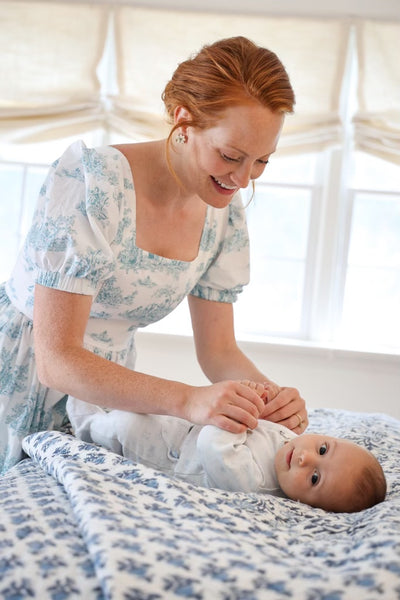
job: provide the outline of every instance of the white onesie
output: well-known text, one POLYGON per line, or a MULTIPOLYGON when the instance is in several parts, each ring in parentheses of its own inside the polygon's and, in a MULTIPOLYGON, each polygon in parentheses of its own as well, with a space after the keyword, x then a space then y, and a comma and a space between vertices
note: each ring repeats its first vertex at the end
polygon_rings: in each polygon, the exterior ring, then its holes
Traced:
POLYGON ((274 458, 277 451, 283 444, 297 435, 282 425, 260 420, 256 429, 234 434, 211 425, 204 426, 194 425, 180 418, 163 415, 138 414, 116 410, 108 412, 96 406, 70 397, 67 404, 68 413, 76 436, 85 441, 98 444, 128 458, 167 473, 180 479, 205 487, 236 491, 267 493, 284 496, 279 486, 274 467, 274 458))

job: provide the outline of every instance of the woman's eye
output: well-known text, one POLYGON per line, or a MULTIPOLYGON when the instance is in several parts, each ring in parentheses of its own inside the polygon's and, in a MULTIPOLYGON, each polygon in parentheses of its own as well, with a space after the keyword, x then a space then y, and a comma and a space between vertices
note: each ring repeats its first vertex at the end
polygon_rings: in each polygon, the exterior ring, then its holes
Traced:
POLYGON ((314 472, 311 478, 311 482, 313 486, 317 484, 319 480, 319 474, 316 472, 314 472))
POLYGON ((328 444, 324 444, 320 447, 319 454, 322 455, 326 454, 327 450, 328 450, 327 445, 328 444))
POLYGON ((259 159, 258 162, 263 165, 266 166, 269 162, 269 160, 263 160, 259 159))
POLYGON ((224 160, 232 162, 239 162, 240 159, 232 157, 229 156, 223 153, 222 152, 222 156, 224 160))

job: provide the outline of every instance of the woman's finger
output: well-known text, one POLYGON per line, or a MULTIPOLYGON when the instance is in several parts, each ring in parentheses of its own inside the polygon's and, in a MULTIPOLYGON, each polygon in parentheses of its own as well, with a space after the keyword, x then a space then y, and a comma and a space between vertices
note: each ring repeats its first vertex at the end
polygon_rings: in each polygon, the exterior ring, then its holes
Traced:
POLYGON ((293 388, 282 388, 278 395, 266 404, 265 408, 260 418, 281 424, 298 433, 303 432, 308 425, 308 416, 304 399, 300 397, 299 392, 293 388))
POLYGON ((300 410, 305 410, 305 401, 301 398, 297 389, 293 388, 281 388, 278 394, 268 402, 263 413, 268 416, 279 412, 281 418, 288 418, 300 410))
MULTIPOLYGON (((255 406, 257 411, 257 418, 262 411, 263 411, 265 406, 264 401, 261 397, 264 388, 262 384, 254 384, 257 386, 254 388, 250 387, 243 383, 239 382, 239 386, 236 390, 236 396, 237 394, 236 402, 242 407, 242 400, 249 402, 255 406)), ((247 406, 247 404, 244 406, 243 407, 247 406)))
POLYGON ((258 422, 258 418, 253 415, 244 408, 240 406, 231 404, 227 406, 225 412, 224 410, 223 416, 237 423, 243 424, 246 428, 253 429, 257 426, 258 422))

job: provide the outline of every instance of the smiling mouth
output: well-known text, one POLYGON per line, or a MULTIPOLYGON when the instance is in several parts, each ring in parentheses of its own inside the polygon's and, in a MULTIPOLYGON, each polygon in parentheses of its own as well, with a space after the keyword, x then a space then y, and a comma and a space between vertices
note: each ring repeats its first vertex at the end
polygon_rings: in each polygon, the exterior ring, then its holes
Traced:
POLYGON ((213 176, 211 176, 211 177, 215 184, 216 184, 223 190, 231 193, 237 189, 237 187, 236 185, 232 186, 225 184, 213 176))

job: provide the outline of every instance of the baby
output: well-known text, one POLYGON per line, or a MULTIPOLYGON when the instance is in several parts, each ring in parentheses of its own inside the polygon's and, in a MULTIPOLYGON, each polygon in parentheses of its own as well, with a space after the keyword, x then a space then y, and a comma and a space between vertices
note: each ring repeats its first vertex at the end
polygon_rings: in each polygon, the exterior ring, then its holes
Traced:
MULTIPOLYGON (((347 440, 318 434, 296 434, 282 425, 262 420, 255 429, 238 434, 234 434, 211 425, 203 426, 195 425, 179 418, 162 415, 138 414, 114 410, 107 412, 96 406, 70 397, 67 405, 69 416, 76 436, 85 441, 99 444, 123 456, 197 485, 233 491, 256 492, 282 496, 333 512, 356 512, 370 507, 384 500, 386 492, 386 481, 380 464, 370 452, 358 445, 347 440)), ((256 383, 256 388, 261 396, 264 391, 264 387, 256 383)), ((250 382, 241 382, 253 386, 250 382)))

